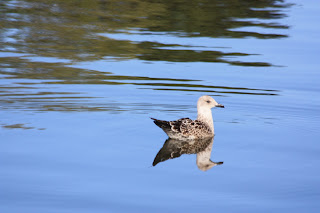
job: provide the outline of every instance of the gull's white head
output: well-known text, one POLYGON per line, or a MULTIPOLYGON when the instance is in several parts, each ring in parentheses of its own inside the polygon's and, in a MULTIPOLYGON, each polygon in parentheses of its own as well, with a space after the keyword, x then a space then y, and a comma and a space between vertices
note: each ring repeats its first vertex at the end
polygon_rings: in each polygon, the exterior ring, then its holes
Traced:
POLYGON ((201 96, 198 100, 197 107, 200 108, 200 107, 203 108, 210 108, 208 109, 215 107, 220 107, 224 108, 225 107, 221 104, 218 104, 213 98, 207 95, 203 95, 205 96, 201 96))

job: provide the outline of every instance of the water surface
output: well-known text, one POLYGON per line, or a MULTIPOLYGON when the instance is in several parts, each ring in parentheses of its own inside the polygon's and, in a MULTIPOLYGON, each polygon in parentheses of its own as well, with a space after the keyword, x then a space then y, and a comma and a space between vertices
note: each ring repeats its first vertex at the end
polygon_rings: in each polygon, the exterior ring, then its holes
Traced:
POLYGON ((319 31, 318 27, 320 6, 316 1, 301 2, 291 1, 254 1, 250 2, 228 1, 145 1, 139 0, 117 1, 71 1, 5 0, 0 3, 0 179, 0 212, 7 212, 176 212, 180 211, 189 212, 317 212, 320 207, 319 136, 320 103, 319 92, 319 31), (196 100, 205 94, 213 97, 227 108, 213 110, 216 136, 212 148, 211 159, 222 164, 204 172, 198 169, 195 154, 186 154, 160 163, 152 168, 152 162, 166 140, 166 136, 148 117, 171 120, 183 117, 196 118, 196 100))

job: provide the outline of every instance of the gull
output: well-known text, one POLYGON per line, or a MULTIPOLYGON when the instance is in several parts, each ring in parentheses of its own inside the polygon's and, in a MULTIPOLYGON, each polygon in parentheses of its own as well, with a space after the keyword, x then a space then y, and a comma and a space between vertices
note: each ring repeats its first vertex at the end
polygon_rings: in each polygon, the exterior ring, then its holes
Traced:
POLYGON ((223 104, 218 104, 212 97, 206 95, 199 97, 197 104, 197 109, 198 115, 196 120, 192 120, 189 118, 182 118, 178 120, 174 121, 168 121, 160 120, 153 118, 151 118, 157 126, 158 126, 167 134, 169 138, 181 140, 190 140, 199 139, 210 138, 214 136, 214 128, 212 116, 211 108, 215 107, 219 107, 224 108, 223 104))

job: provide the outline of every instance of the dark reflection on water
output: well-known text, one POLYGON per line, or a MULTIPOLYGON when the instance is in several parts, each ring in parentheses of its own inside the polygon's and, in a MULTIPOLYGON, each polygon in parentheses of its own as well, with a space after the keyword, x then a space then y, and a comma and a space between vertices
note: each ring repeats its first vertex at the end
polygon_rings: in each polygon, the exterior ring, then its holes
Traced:
MULTIPOLYGON (((138 55, 139 59, 150 61, 159 61, 182 62, 192 62, 196 61, 201 62, 216 62, 225 63, 233 65, 248 66, 271 66, 271 64, 263 62, 247 62, 235 61, 231 61, 221 57, 240 56, 247 56, 251 54, 248 54, 237 52, 208 51, 190 50, 184 50, 166 49, 163 47, 170 47, 174 45, 165 45, 153 42, 142 42, 139 46, 144 50, 143 54, 138 55)), ((180 46, 175 46, 178 47, 180 46)))
POLYGON ((34 129, 34 127, 30 127, 25 125, 26 124, 13 124, 9 125, 2 125, 3 128, 10 129, 17 129, 15 128, 24 129, 34 129))
POLYGON ((212 151, 213 142, 214 138, 203 139, 199 140, 188 140, 186 141, 168 138, 165 142, 163 146, 159 151, 156 156, 153 162, 153 166, 155 166, 159 163, 167 160, 177 158, 184 154, 196 154, 197 156, 196 163, 199 169, 203 171, 206 171, 217 165, 223 164, 223 162, 214 162, 210 159, 212 151))

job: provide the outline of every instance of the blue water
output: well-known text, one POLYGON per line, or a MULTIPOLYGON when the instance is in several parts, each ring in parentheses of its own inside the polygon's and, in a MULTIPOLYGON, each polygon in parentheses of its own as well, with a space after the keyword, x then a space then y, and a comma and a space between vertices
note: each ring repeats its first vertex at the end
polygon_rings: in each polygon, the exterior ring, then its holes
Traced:
MULTIPOLYGON (((143 1, 138 1, 138 8, 124 5, 122 10, 129 11, 133 7, 133 14, 111 9, 92 10, 89 1, 66 3, 62 1, 42 3, 31 1, 4 1, 0 6, 4 15, 2 21, 4 28, 0 32, 1 49, 0 86, 0 212, 8 213, 25 212, 39 213, 62 212, 307 212, 318 212, 320 207, 319 133, 320 121, 319 47, 320 43, 318 26, 320 6, 316 0, 303 2, 286 1, 289 5, 283 8, 261 8, 256 10, 276 10, 283 15, 276 19, 244 17, 238 20, 253 22, 242 27, 227 27, 228 31, 209 29, 207 20, 198 19, 199 28, 190 28, 179 17, 184 14, 178 3, 173 4, 163 1, 158 5, 150 5, 143 1), (225 109, 212 109, 216 134, 211 155, 213 161, 225 163, 204 172, 199 170, 196 164, 196 155, 186 155, 152 166, 153 159, 167 138, 164 132, 153 123, 150 117, 168 120, 173 120, 184 117, 196 118, 196 101, 203 94, 210 95, 224 105, 225 109), (283 28, 252 26, 252 23, 276 23, 283 28), (164 15, 168 14, 176 19, 158 19, 153 14, 164 15), (230 31, 248 32, 242 37, 237 34, 225 34, 230 31), (260 38, 258 34, 275 34, 272 38, 260 38), (135 14, 142 19, 136 22, 135 14)), ((207 3, 209 12, 218 5, 207 3)), ((239 9, 225 6, 235 13, 239 9)))

